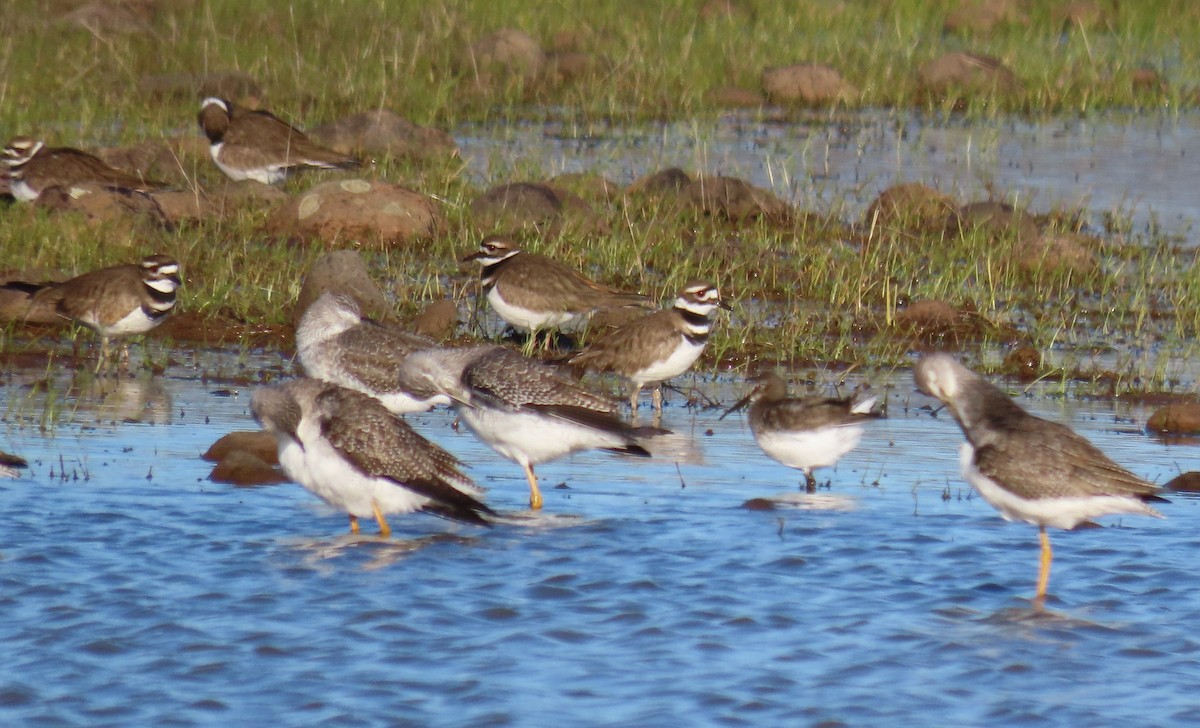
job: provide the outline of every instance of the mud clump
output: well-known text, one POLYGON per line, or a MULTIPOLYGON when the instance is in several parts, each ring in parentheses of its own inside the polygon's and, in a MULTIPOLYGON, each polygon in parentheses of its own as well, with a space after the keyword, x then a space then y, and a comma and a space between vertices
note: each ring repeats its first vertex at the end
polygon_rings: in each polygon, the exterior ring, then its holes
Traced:
POLYGON ((324 182, 276 210, 267 221, 267 234, 286 239, 318 240, 330 244, 350 242, 371 247, 389 247, 396 244, 431 238, 446 225, 438 205, 432 198, 391 183, 358 179, 324 182))

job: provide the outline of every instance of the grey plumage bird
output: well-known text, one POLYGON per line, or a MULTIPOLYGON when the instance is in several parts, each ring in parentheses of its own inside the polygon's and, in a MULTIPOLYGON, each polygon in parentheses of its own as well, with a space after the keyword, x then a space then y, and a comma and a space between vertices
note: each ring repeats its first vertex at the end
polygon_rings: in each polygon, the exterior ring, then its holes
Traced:
POLYGON ((427 338, 362 316, 354 300, 344 295, 325 293, 310 305, 300 320, 295 336, 299 361, 307 376, 327 381, 376 397, 391 411, 398 414, 425 411, 438 404, 450 404, 450 399, 444 395, 417 396, 404 383, 402 366, 405 358, 414 352, 436 347, 437 343, 427 338))
POLYGON ((859 444, 864 431, 863 424, 876 416, 870 412, 875 402, 874 397, 855 402, 849 399, 811 397, 807 398, 788 398, 786 381, 775 372, 764 372, 751 379, 750 392, 723 414, 721 419, 749 404, 749 424, 756 442, 767 455, 786 466, 801 470, 805 477, 807 492, 815 492, 817 483, 811 471, 820 467, 831 467, 859 444))
POLYGON ((523 466, 530 489, 530 507, 536 510, 543 506, 534 466, 579 450, 597 448, 646 457, 650 455, 640 443, 638 431, 616 415, 616 404, 606 396, 591 392, 549 366, 497 345, 459 348, 434 349, 412 353, 404 362, 406 381, 423 383, 421 391, 449 395, 460 417, 480 439, 499 454, 523 466))
POLYGON ((314 379, 300 379, 254 391, 250 408, 262 428, 276 437, 280 463, 290 478, 335 508, 348 513, 352 532, 359 532, 358 518, 376 518, 382 536, 391 535, 386 515, 422 511, 473 524, 486 525, 484 517, 493 511, 477 498, 483 492, 461 470, 461 464, 453 455, 413 431, 406 423, 368 395, 314 379))
POLYGON ((922 358, 914 368, 914 379, 919 389, 945 403, 967 437, 959 452, 962 475, 1008 521, 1021 521, 1038 526, 1042 552, 1035 601, 1044 602, 1053 553, 1046 528, 1071 529, 1096 517, 1113 514, 1134 514, 1163 517, 1146 502, 1166 502, 1158 494, 1157 486, 1128 471, 1068 427, 1029 414, 1003 392, 947 354, 933 354, 922 358))

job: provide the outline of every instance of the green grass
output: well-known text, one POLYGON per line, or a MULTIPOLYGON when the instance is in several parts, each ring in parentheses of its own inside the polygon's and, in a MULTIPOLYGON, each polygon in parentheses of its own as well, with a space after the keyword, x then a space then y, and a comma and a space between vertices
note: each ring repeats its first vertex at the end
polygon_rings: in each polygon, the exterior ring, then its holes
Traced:
MULTIPOLYGON (((927 98, 916 86, 916 69, 948 51, 966 50, 1000 57, 1025 84, 1022 93, 969 98, 961 119, 991 120, 1011 113, 1036 116, 1139 110, 1160 114, 1194 108, 1200 81, 1200 10, 1184 0, 1118 4, 1111 29, 1061 31, 1051 2, 1028 2, 1029 23, 974 37, 944 34, 941 22, 956 3, 907 0, 744 2, 745 14, 702 21, 694 0, 533 3, 466 1, 450 3, 316 2, 251 5, 231 0, 162 3, 148 33, 96 34, 55 22, 66 2, 15 0, 0 18, 0 126, 10 135, 34 133, 54 143, 92 147, 164 137, 195 137, 195 97, 141 93, 146 75, 235 71, 249 74, 261 84, 267 107, 310 126, 362 109, 388 107, 419 123, 448 128, 470 122, 493 126, 555 117, 581 132, 660 119, 692 120, 698 145, 719 113, 707 92, 730 84, 756 90, 763 67, 809 61, 832 64, 862 92, 842 109, 817 112, 820 121, 865 108, 937 118, 955 108, 955 99, 927 98), (549 49, 556 43, 605 59, 597 72, 569 82, 506 80, 479 89, 460 60, 465 45, 503 27, 521 28, 549 49), (1142 65, 1159 69, 1167 86, 1135 93, 1129 75, 1142 65)), ((948 344, 995 351, 1010 343, 1030 344, 1070 373, 1126 388, 1169 387, 1176 374, 1163 357, 1140 354, 1094 359, 1086 353, 1095 342, 1124 341, 1123 350, 1189 353, 1200 321, 1200 282, 1193 253, 1180 251, 1155 231, 1133 237, 1119 210, 1108 214, 1109 229, 1134 241, 1102 240, 1097 270, 1025 269, 1015 263, 1015 241, 924 233, 916 241, 894 231, 851 229, 837 200, 826 209, 785 225, 757 222, 735 225, 661 204, 596 206, 610 233, 527 239, 529 248, 548 253, 608 283, 637 289, 667 303, 688 277, 710 276, 738 307, 717 331, 708 362, 737 367, 761 358, 785 363, 896 366, 921 346, 948 344), (975 312, 976 326, 962 337, 923 338, 895 326, 905 302, 935 298, 975 312)), ((185 310, 255 326, 281 326, 288 322, 304 269, 325 251, 321 245, 268 241, 261 232, 267 212, 249 207, 235 216, 165 232, 146 228, 102 227, 13 206, 0 214, 0 270, 42 268, 73 274, 159 251, 177 256, 186 266, 185 310)), ((447 230, 432 240, 367 255, 404 317, 429 300, 470 294, 475 271, 455 262, 479 240, 468 209, 478 190, 458 161, 420 164, 384 159, 377 174, 446 201, 447 230)), ((533 156, 496 161, 496 182, 544 178, 547 160, 533 156)), ((189 160, 201 186, 217 183, 220 175, 203 158, 189 160)), ((307 175, 287 184, 292 193, 320 178, 307 175)), ((763 113, 809 119, 806 111, 784 109, 763 113)))

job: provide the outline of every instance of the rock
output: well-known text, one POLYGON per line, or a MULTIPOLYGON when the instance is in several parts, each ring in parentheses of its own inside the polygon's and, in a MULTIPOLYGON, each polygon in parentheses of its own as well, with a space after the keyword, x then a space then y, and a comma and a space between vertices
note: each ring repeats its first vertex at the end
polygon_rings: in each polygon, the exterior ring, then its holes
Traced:
POLYGON ((1017 257, 1018 266, 1024 270, 1032 272, 1047 270, 1068 270, 1079 275, 1094 272, 1100 263, 1092 248, 1096 244, 1091 237, 1076 233, 1048 233, 1022 237, 1014 252, 1017 257))
POLYGON ((477 228, 509 231, 529 227, 543 227, 556 220, 562 213, 564 205, 561 196, 549 185, 526 182, 518 182, 499 185, 490 189, 472 201, 470 205, 473 221, 477 228))
POLYGON ((592 76, 609 71, 613 65, 608 59, 584 52, 559 50, 546 54, 545 64, 543 74, 546 78, 558 83, 570 82, 578 79, 592 76))
POLYGON ((1200 403, 1176 403, 1167 405, 1154 412, 1147 421, 1145 430, 1149 433, 1156 434, 1191 435, 1200 435, 1200 403))
POLYGON ((919 300, 911 303, 896 314, 895 325, 899 328, 908 330, 923 336, 932 337, 953 333, 959 325, 959 312, 951 304, 938 300, 919 300))
POLYGON ((1023 381, 1031 381, 1037 377, 1040 371, 1041 363, 1041 356, 1037 349, 1031 346, 1025 345, 1012 350, 1006 355, 1002 367, 1003 372, 1011 376, 1017 377, 1023 381))
POLYGON ((627 189, 627 194, 633 196, 644 196, 653 198, 672 197, 676 196, 692 182, 691 177, 681 169, 676 167, 671 167, 640 178, 631 184, 627 189))
POLYGON ((771 192, 754 186, 738 178, 718 176, 695 179, 683 190, 682 199, 707 214, 720 216, 735 222, 762 217, 779 223, 790 218, 792 210, 789 205, 778 198, 771 192))
POLYGON ((777 506, 772 500, 764 498, 754 498, 743 502, 742 508, 753 511, 769 511, 776 510, 777 506))
POLYGON ((993 237, 1011 236, 1017 240, 1031 240, 1041 235, 1034 217, 1023 211, 1018 211, 1009 204, 995 201, 979 201, 965 204, 946 217, 945 230, 947 235, 966 235, 976 231, 982 231, 993 237))
POLYGON ((218 214, 225 215, 236 209, 247 207, 255 207, 259 208, 270 207, 288 200, 288 195, 279 188, 253 180, 232 181, 222 175, 222 180, 216 188, 209 191, 209 201, 218 214))
POLYGON ((107 187, 91 183, 76 185, 51 187, 44 190, 33 203, 36 208, 56 212, 75 212, 80 214, 91 224, 101 225, 110 224, 127 224, 133 222, 148 222, 160 228, 172 228, 171 223, 153 197, 149 194, 121 188, 107 187))
POLYGON ((459 323, 457 306, 454 301, 445 299, 431 302, 424 309, 411 323, 414 332, 438 341, 442 341, 451 337, 455 332, 459 323))
MULTIPOLYGON (((147 140, 130 146, 104 148, 96 150, 95 154, 110 166, 135 173, 146 179, 158 180, 183 186, 189 183, 187 168, 182 164, 178 152, 165 140, 147 140)), ((207 143, 204 152, 207 154, 207 143)))
POLYGON ((206 461, 218 462, 224 459, 230 454, 237 451, 249 453, 264 462, 270 465, 278 464, 278 453, 276 436, 261 430, 253 431, 236 431, 228 433, 213 443, 201 457, 206 461))
POLYGON ((596 213, 586 201, 564 189, 557 190, 546 183, 517 182, 495 186, 471 202, 472 221, 477 230, 510 234, 527 229, 537 230, 546 235, 556 235, 567 231, 580 235, 602 234, 609 229, 607 222, 596 213))
POLYGON ((1029 18, 1022 8, 1019 0, 961 0, 957 8, 950 12, 945 19, 943 27, 944 31, 952 33, 981 33, 986 34, 999 27, 1010 25, 1028 26, 1030 22, 1029 18))
POLYGON ((1130 78, 1132 89, 1134 93, 1157 93, 1165 90, 1166 86, 1157 70, 1147 67, 1143 67, 1133 71, 1130 78))
POLYGON ((240 486, 255 486, 279 484, 289 482, 289 478, 273 466, 252 454, 244 451, 234 451, 218 462, 211 472, 209 478, 212 482, 240 486))
POLYGON ((171 225, 176 226, 185 222, 202 222, 215 216, 216 210, 203 195, 194 192, 178 190, 149 193, 171 225))
POLYGON ((310 304, 326 292, 334 292, 350 296, 357 302, 362 313, 378 320, 383 320, 393 316, 392 309, 383 291, 370 274, 360 253, 356 250, 337 250, 326 254, 313 263, 304 276, 301 288, 292 316, 293 325, 298 325, 299 320, 310 304))
POLYGON ((467 48, 460 66, 466 74, 484 82, 514 78, 530 79, 538 76, 543 72, 546 62, 546 56, 538 43, 523 31, 506 27, 472 44, 467 48))
POLYGON ((773 103, 784 104, 822 105, 840 101, 849 101, 858 96, 859 92, 856 88, 848 83, 836 69, 822 64, 799 64, 782 67, 768 68, 762 72, 762 87, 768 99, 773 103))
POLYGON ((320 240, 330 244, 350 242, 378 247, 430 238, 446 225, 437 203, 431 198, 391 183, 358 179, 323 182, 278 208, 267 221, 268 234, 278 237, 320 240))
POLYGON ((1013 72, 997 59, 983 54, 956 52, 951 52, 929 62, 918 71, 918 85, 923 92, 932 97, 948 97, 958 92, 967 92, 975 94, 1010 94, 1021 90, 1022 85, 1013 72))
POLYGON ((339 153, 355 156, 383 156, 424 161, 448 159, 458 155, 458 147, 452 136, 442 130, 416 125, 392 111, 384 109, 358 113, 312 129, 309 133, 311 139, 339 153))
POLYGON ((884 190, 869 206, 863 220, 863 226, 869 229, 895 230, 913 234, 923 233, 944 228, 947 217, 956 212, 957 206, 951 197, 923 184, 913 182, 895 185, 884 190))
POLYGON ((1191 471, 1182 473, 1166 483, 1163 487, 1163 490, 1177 492, 1200 492, 1200 472, 1191 471))

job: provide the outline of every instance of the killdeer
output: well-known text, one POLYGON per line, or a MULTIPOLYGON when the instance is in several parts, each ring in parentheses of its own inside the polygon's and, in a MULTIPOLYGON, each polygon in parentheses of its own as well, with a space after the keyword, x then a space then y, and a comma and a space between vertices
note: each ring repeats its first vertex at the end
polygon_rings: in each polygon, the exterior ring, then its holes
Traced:
POLYGON ((816 398, 788 398, 786 381, 774 372, 766 372, 753 377, 751 391, 722 415, 721 419, 749 404, 749 424, 756 442, 767 455, 786 466, 801 470, 805 477, 807 493, 815 492, 817 484, 812 472, 815 468, 832 466, 858 445, 863 433, 862 422, 872 417, 871 410, 876 400, 872 397, 854 404, 850 399, 816 398))
POLYGON ((44 142, 26 137, 18 137, 11 140, 3 150, 3 162, 9 172, 11 193, 15 199, 27 202, 35 201, 47 188, 58 186, 66 187, 87 183, 142 192, 164 189, 169 185, 111 167, 96 156, 77 149, 65 147, 46 148, 44 142))
POLYGON ((636 412, 641 389, 648 384, 654 384, 653 403, 655 412, 662 412, 661 383, 688 370, 701 355, 714 324, 713 313, 717 308, 732 309, 721 299, 717 287, 704 280, 693 280, 684 286, 671 308, 658 311, 621 327, 587 347, 570 360, 571 364, 595 371, 616 373, 632 382, 630 406, 636 412))
POLYGON ((484 346, 432 349, 409 354, 403 365, 407 382, 423 383, 428 392, 444 393, 453 400, 457 413, 478 438, 502 456, 522 465, 530 488, 530 508, 540 509, 543 503, 534 466, 582 449, 598 448, 649 458, 649 452, 638 442, 636 429, 616 416, 614 403, 604 396, 589 391, 551 367, 500 346, 484 346))
POLYGON ((646 306, 649 300, 639 294, 624 292, 591 281, 578 272, 548 257, 523 251, 510 240, 501 236, 489 236, 482 241, 479 250, 463 257, 461 261, 477 261, 481 266, 481 285, 488 301, 499 316, 516 330, 530 332, 559 328, 582 316, 601 308, 631 305, 646 306))
POLYGON ((1052 555, 1047 526, 1069 530, 1098 516, 1127 513, 1163 517, 1145 502, 1166 500, 1156 495, 1158 488, 1115 463, 1085 439, 1063 425, 1028 414, 999 389, 946 354, 933 354, 920 359, 913 370, 917 388, 945 403, 967 437, 959 452, 962 475, 988 503, 998 509, 1005 520, 1024 522, 1039 526, 1041 557, 1035 604, 1044 602, 1050 571, 1052 555))
POLYGON ((210 141, 210 154, 217 167, 233 181, 250 179, 266 184, 275 184, 284 180, 290 172, 305 167, 327 169, 356 167, 361 163, 355 158, 329 150, 311 141, 306 135, 265 110, 252 110, 237 106, 225 99, 209 97, 202 102, 198 118, 199 124, 210 141))
POLYGON ((373 397, 332 384, 312 379, 302 379, 256 390, 251 399, 251 412, 262 427, 276 437, 280 464, 290 478, 332 506, 348 513, 352 533, 359 533, 358 519, 374 517, 384 538, 392 533, 385 515, 422 511, 472 524, 488 525, 483 516, 493 512, 477 498, 482 491, 460 470, 460 463, 449 453, 420 436, 373 397))
POLYGON ((101 354, 96 371, 106 368, 110 354, 109 338, 145 333, 159 324, 172 312, 177 300, 177 290, 181 284, 179 263, 167 255, 152 255, 144 258, 140 263, 120 265, 89 272, 63 282, 43 285, 9 284, 23 287, 31 297, 31 307, 52 307, 60 317, 91 329, 101 337, 101 354))
POLYGON ((301 365, 308 376, 327 381, 376 397, 392 412, 397 414, 425 411, 438 404, 450 404, 450 399, 444 395, 420 397, 407 390, 401 380, 403 359, 413 352, 438 346, 432 340, 362 317, 357 303, 349 297, 332 293, 324 293, 305 311, 296 330, 296 344, 301 365))

